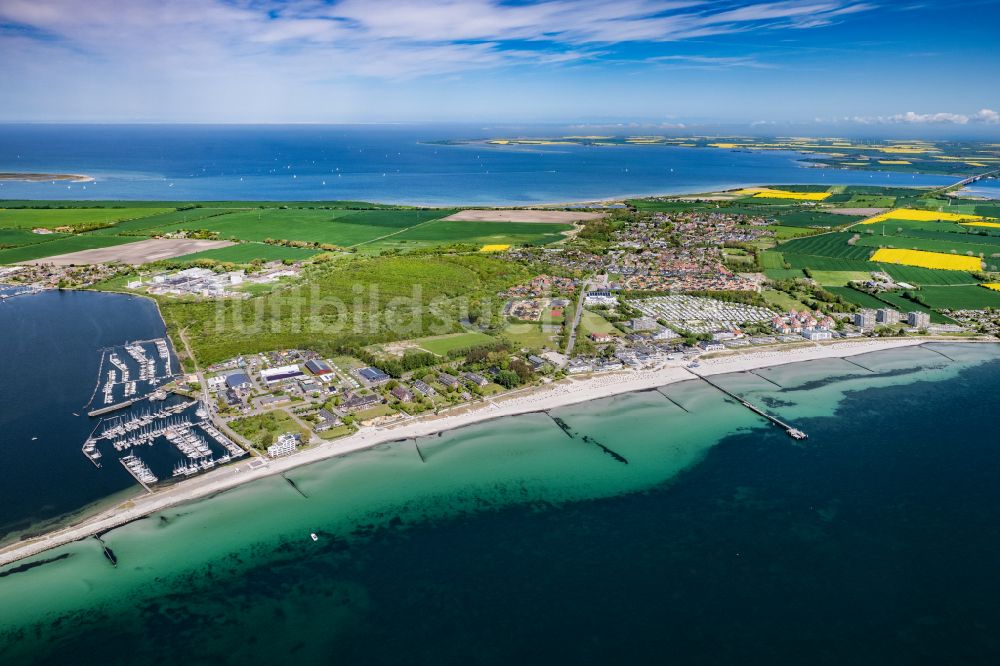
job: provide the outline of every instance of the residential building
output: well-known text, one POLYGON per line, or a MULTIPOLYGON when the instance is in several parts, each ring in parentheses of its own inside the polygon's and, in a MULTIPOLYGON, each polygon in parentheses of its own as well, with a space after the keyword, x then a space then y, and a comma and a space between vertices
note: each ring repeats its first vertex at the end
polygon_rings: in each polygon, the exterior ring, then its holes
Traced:
POLYGON ((929 313, 918 311, 914 311, 912 312, 908 312, 906 316, 908 325, 917 328, 922 328, 927 329, 930 325, 930 317, 929 313))
POLYGON ((411 402, 414 396, 411 391, 404 387, 400 385, 395 387, 391 390, 391 395, 402 402, 411 402))
POLYGON ((899 323, 900 319, 900 314, 898 311, 888 308, 884 308, 877 311, 877 322, 886 325, 894 325, 899 323))
POLYGON ((432 396, 437 394, 433 387, 422 381, 418 380, 414 381, 412 385, 414 390, 421 394, 425 396, 432 396))
POLYGON ((827 340, 832 338, 832 332, 828 330, 814 329, 802 331, 801 335, 808 340, 812 341, 827 340))
POLYGON ((612 306, 617 304, 617 298, 609 290, 597 290, 593 291, 588 291, 585 297, 584 302, 585 305, 603 305, 612 306))
POLYGON ((358 370, 356 373, 370 385, 378 385, 389 381, 391 377, 380 369, 372 367, 366 367, 358 370))
POLYGON ((375 405, 381 403, 381 399, 378 395, 372 394, 366 395, 347 395, 339 407, 346 411, 351 411, 375 405))
POLYGON ((863 330, 869 330, 874 328, 876 323, 876 311, 869 309, 864 309, 854 314, 854 324, 859 328, 863 330))
POLYGON ((289 455, 295 452, 300 440, 300 435, 293 433, 284 433, 278 437, 276 442, 267 448, 268 457, 275 458, 289 455))
POLYGON ((591 333, 588 337, 594 342, 599 344, 608 343, 614 339, 612 335, 608 333, 591 333))
POLYGON ((488 380, 480 375, 472 372, 464 372, 462 376, 468 381, 480 387, 484 387, 489 384, 488 380))
POLYGON ((459 380, 455 377, 449 374, 445 373, 439 373, 437 377, 438 382, 444 386, 450 389, 458 388, 460 384, 459 380))

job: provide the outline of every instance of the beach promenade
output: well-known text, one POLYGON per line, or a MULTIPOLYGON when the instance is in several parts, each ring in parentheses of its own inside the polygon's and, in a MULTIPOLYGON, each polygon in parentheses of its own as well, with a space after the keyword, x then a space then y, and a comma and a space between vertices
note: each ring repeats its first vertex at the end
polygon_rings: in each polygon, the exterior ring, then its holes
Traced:
MULTIPOLYGON (((300 466, 370 448, 382 443, 431 435, 497 418, 547 410, 625 393, 650 389, 694 378, 684 361, 674 361, 656 369, 618 372, 580 378, 571 378, 461 408, 451 413, 414 418, 383 427, 365 428, 347 437, 316 445, 289 456, 252 467, 246 462, 217 469, 203 475, 139 497, 85 518, 75 524, 0 548, 0 566, 36 555, 52 548, 105 532, 167 508, 222 492, 254 480, 281 473, 300 466)), ((789 349, 756 350, 700 360, 698 374, 709 376, 827 358, 842 358, 875 351, 914 346, 935 341, 932 337, 857 340, 789 349)))

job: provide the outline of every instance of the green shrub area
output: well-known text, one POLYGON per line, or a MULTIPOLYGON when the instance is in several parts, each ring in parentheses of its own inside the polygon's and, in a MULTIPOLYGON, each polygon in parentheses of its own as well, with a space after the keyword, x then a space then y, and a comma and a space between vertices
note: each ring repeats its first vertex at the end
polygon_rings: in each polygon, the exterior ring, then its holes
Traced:
POLYGON ((309 287, 278 290, 243 301, 198 302, 159 298, 161 310, 171 332, 184 328, 200 362, 205 365, 241 354, 279 349, 309 348, 330 356, 346 347, 364 347, 372 344, 461 331, 460 321, 466 317, 475 322, 485 321, 499 325, 497 293, 531 278, 532 273, 525 267, 487 255, 406 256, 355 256, 308 266, 302 277, 309 287))

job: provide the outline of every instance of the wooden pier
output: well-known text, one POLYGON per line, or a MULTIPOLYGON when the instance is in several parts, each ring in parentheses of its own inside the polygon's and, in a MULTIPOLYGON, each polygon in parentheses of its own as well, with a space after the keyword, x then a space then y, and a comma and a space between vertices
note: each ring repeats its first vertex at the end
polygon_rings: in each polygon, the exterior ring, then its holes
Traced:
POLYGON ((771 415, 739 396, 710 380, 705 376, 688 369, 688 372, 715 388, 727 396, 735 400, 740 404, 756 414, 766 419, 775 425, 785 430, 788 435, 794 439, 799 440, 807 439, 808 435, 801 430, 794 427, 771 415))

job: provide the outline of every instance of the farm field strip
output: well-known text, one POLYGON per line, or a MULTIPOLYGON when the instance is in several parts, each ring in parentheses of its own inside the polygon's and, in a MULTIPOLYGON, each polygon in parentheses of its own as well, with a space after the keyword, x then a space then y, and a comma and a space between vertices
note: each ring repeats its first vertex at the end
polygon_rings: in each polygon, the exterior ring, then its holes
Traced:
POLYGON ((876 251, 869 261, 876 262, 893 263, 935 269, 969 271, 979 271, 982 267, 982 261, 977 257, 972 257, 914 250, 894 249, 887 249, 883 248, 876 251))
POLYGON ((12 228, 29 229, 38 227, 53 229, 60 227, 71 227, 82 225, 113 223, 151 216, 160 213, 172 212, 174 208, 153 208, 129 207, 127 208, 14 208, 0 209, 0 228, 12 228))

